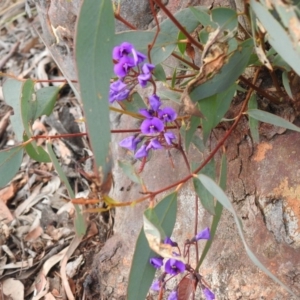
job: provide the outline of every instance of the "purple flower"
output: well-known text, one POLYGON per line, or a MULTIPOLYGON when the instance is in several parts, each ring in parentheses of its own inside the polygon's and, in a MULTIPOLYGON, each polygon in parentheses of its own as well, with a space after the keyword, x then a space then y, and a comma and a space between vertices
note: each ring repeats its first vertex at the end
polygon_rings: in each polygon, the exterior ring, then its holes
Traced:
POLYGON ((142 145, 139 149, 135 154, 135 158, 139 159, 140 158, 146 157, 148 155, 148 151, 146 149, 146 145, 142 145))
POLYGON ((164 135, 166 141, 168 145, 171 145, 172 144, 172 140, 176 139, 175 135, 171 132, 165 132, 164 135))
POLYGON ((163 131, 164 129, 164 125, 162 121, 155 117, 151 118, 153 119, 146 119, 142 122, 141 127, 141 132, 144 134, 155 134, 163 131))
POLYGON ((132 52, 133 58, 135 65, 136 66, 141 63, 147 58, 146 55, 143 54, 143 53, 136 51, 133 47, 132 52))
POLYGON ((153 282, 150 288, 151 288, 151 290, 155 291, 159 291, 160 289, 160 281, 157 280, 153 282))
POLYGON ((109 102, 112 103, 116 100, 119 101, 121 101, 127 99, 130 92, 127 88, 126 90, 127 85, 120 80, 118 80, 110 84, 109 98, 109 102))
POLYGON ((131 68, 135 66, 135 64, 133 58, 127 57, 128 56, 123 56, 118 63, 114 65, 114 72, 117 76, 122 77, 126 76, 131 68))
POLYGON ((167 260, 165 264, 165 272, 171 275, 176 275, 185 271, 185 264, 181 261, 177 260, 173 258, 172 258, 168 260, 167 260))
POLYGON ((163 258, 159 257, 154 257, 150 259, 150 263, 154 268, 159 269, 163 264, 163 258))
POLYGON ((151 107, 153 111, 158 111, 158 110, 162 103, 161 104, 160 98, 156 95, 155 94, 151 95, 148 99, 149 99, 150 108, 151 107))
POLYGON ((144 74, 148 74, 151 73, 152 69, 153 71, 155 67, 155 65, 147 63, 145 63, 142 68, 142 70, 144 74))
POLYGON ((203 292, 205 296, 206 300, 214 300, 215 298, 214 292, 213 294, 208 288, 204 288, 203 291, 203 292))
POLYGON ((172 291, 168 297, 168 299, 166 300, 177 300, 178 299, 177 295, 177 291, 172 291))
POLYGON ((172 247, 176 247, 179 245, 177 243, 172 241, 171 238, 167 237, 164 239, 164 244, 168 244, 172 246, 172 247))
POLYGON ((198 233, 193 239, 193 240, 197 241, 201 239, 208 240, 210 239, 210 230, 208 227, 198 233))
POLYGON ((131 53, 133 49, 133 45, 127 42, 124 42, 118 46, 114 47, 113 49, 112 56, 114 60, 120 60, 122 57, 127 56, 131 53))
POLYGON ((149 74, 142 74, 138 75, 138 81, 142 88, 145 88, 146 87, 148 82, 151 78, 152 77, 151 73, 147 73, 149 74))
POLYGON ((163 147, 159 142, 157 139, 152 139, 146 148, 147 151, 151 150, 149 149, 154 149, 154 150, 163 148, 163 147))
POLYGON ((177 117, 177 112, 176 114, 175 110, 170 107, 166 107, 158 111, 158 117, 165 122, 170 122, 174 121, 177 117))
POLYGON ((154 110, 143 108, 141 109, 139 109, 140 114, 147 118, 148 119, 150 119, 154 117, 154 110))
POLYGON ((120 146, 129 150, 135 151, 137 146, 140 141, 141 143, 141 139, 138 137, 134 136, 130 136, 126 138, 119 142, 119 144, 120 146))

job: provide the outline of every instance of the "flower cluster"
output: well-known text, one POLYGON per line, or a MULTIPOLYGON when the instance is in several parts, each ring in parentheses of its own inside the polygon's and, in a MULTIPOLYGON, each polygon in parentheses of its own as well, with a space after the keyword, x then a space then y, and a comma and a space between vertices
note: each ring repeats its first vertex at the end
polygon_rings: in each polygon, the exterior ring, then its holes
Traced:
MULTIPOLYGON (((175 121, 177 117, 177 114, 173 108, 169 107, 162 108, 162 103, 159 97, 155 94, 148 97, 148 108, 139 109, 139 113, 145 118, 140 127, 141 133, 139 134, 127 137, 119 143, 120 146, 135 152, 135 158, 139 159, 148 156, 150 149, 154 150, 161 149, 165 146, 171 146, 176 138, 173 132, 166 131, 166 124, 175 121)), ((148 82, 152 80, 152 72, 156 66, 148 63, 144 63, 146 56, 134 49, 133 45, 127 42, 125 42, 114 48, 112 56, 115 63, 114 70, 119 79, 110 85, 109 102, 120 101, 127 99, 129 95, 130 91, 125 81, 126 77, 133 78, 137 78, 137 82, 141 85, 142 88, 146 87, 148 82)))
MULTIPOLYGON (((165 278, 168 275, 175 276, 186 271, 194 272, 192 268, 188 265, 183 262, 179 254, 173 251, 173 257, 171 258, 154 257, 150 259, 150 263, 154 268, 158 269, 163 268, 163 273, 158 280, 155 280, 151 286, 152 291, 159 291, 164 288, 166 283, 165 278)), ((194 237, 189 241, 188 239, 187 243, 190 244, 200 240, 206 240, 210 239, 210 232, 209 228, 206 228, 200 232, 194 237)), ((207 300, 211 300, 215 299, 214 293, 200 282, 199 283, 202 289, 204 295, 207 300)), ((173 241, 168 237, 166 237, 163 243, 179 249, 177 243, 173 241)), ((177 291, 176 289, 170 293, 167 300, 177 300, 177 291)), ((197 277, 201 279, 201 276, 197 277)))

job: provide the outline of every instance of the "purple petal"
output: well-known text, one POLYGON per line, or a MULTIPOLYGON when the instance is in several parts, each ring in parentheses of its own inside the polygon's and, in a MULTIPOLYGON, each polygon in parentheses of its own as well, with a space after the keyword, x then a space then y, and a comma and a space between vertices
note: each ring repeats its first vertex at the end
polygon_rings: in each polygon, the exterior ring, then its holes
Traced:
POLYGON ((143 73, 146 74, 151 73, 152 69, 153 71, 155 67, 155 65, 147 63, 145 63, 142 68, 143 73))
POLYGON ((135 151, 137 146, 140 141, 141 143, 141 139, 137 137, 133 136, 130 136, 126 138, 119 142, 119 144, 120 146, 129 150, 135 151))
POLYGON ((157 111, 161 105, 162 104, 159 97, 156 95, 154 94, 152 95, 148 98, 149 100, 150 107, 155 111, 157 111))
POLYGON ((168 297, 168 299, 166 300, 177 300, 178 299, 177 295, 177 291, 172 291, 168 297))
POLYGON ((148 145, 146 149, 148 152, 150 149, 154 149, 154 150, 158 149, 162 149, 163 147, 159 142, 157 139, 152 139, 148 145))
POLYGON ((136 66, 144 61, 147 57, 147 56, 142 53, 137 51, 133 48, 132 51, 133 58, 135 65, 136 66))
POLYGON ((150 260, 150 264, 155 268, 159 269, 163 264, 163 258, 157 257, 152 258, 150 260))
POLYGON ((139 159, 140 158, 146 157, 148 155, 148 151, 146 149, 146 145, 142 145, 139 149, 135 154, 135 158, 139 159))
POLYGON ((124 42, 118 46, 114 47, 113 49, 112 56, 114 60, 119 60, 123 57, 126 56, 132 52, 133 46, 133 45, 127 42, 124 42))
POLYGON ((142 122, 141 127, 141 132, 144 134, 155 134, 163 131, 164 129, 164 125, 162 121, 155 117, 151 118, 153 119, 147 119, 142 122))
POLYGON ((176 139, 175 135, 173 134, 175 133, 169 132, 165 132, 164 135, 165 139, 167 143, 167 144, 171 145, 172 144, 172 140, 176 139))
POLYGON ((154 112, 155 111, 151 110, 145 108, 141 108, 143 109, 139 109, 139 113, 148 119, 150 119, 154 117, 154 112))
POLYGON ((172 241, 171 238, 167 237, 164 239, 164 244, 168 244, 172 246, 172 247, 176 247, 179 245, 177 243, 172 241))
POLYGON ((206 300, 214 300, 215 298, 214 292, 213 294, 208 288, 204 288, 203 291, 203 292, 205 296, 206 300))
POLYGON ((170 122, 174 121, 177 117, 177 112, 176 114, 175 110, 170 107, 166 107, 158 111, 158 117, 165 122, 170 122))
POLYGON ((135 66, 134 61, 132 58, 125 56, 123 56, 118 63, 114 65, 114 72, 117 76, 122 77, 126 76, 131 68, 135 66))
POLYGON ((130 92, 127 88, 126 90, 127 85, 120 80, 118 80, 110 84, 109 98, 109 102, 112 103, 116 100, 119 101, 121 101, 127 99, 129 95, 130 92))
POLYGON ((138 75, 138 81, 142 88, 145 88, 146 87, 148 82, 151 78, 151 73, 147 74, 142 74, 138 75))
POLYGON ((185 271, 185 264, 181 261, 172 258, 168 260, 167 261, 165 264, 165 272, 171 275, 176 275, 185 271))
POLYGON ((150 288, 151 290, 156 291, 160 291, 160 281, 157 280, 153 282, 150 288))
POLYGON ((210 230, 208 227, 198 233, 195 237, 196 242, 197 241, 201 239, 208 240, 210 239, 210 230))

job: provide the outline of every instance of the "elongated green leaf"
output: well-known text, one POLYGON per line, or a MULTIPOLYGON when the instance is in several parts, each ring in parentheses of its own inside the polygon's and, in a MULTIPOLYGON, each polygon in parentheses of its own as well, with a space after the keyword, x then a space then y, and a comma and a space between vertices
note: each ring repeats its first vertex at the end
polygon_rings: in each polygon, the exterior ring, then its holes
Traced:
POLYGON ((202 139, 197 135, 195 134, 193 137, 192 142, 198 150, 202 153, 204 153, 205 149, 206 149, 202 139))
POLYGON ((233 207, 230 201, 222 189, 210 178, 205 175, 201 174, 199 176, 200 180, 207 190, 233 215, 235 222, 237 226, 238 232, 242 241, 247 254, 254 264, 259 268, 275 282, 280 285, 289 292, 293 296, 297 297, 290 289, 267 269, 259 260, 251 250, 248 245, 245 239, 243 231, 242 224, 233 207))
MULTIPOLYGON (((128 286, 127 293, 127 300, 136 300, 145 299, 155 274, 155 269, 149 264, 149 258, 158 256, 150 249, 143 229, 142 229, 137 240, 131 268, 130 273, 128 286)), ((174 192, 163 199, 153 208, 159 221, 159 225, 163 228, 164 231, 167 236, 171 236, 175 223, 176 218, 177 206, 177 194, 178 193, 174 192)))
POLYGON ((157 64, 159 65, 156 65, 153 73, 154 77, 158 80, 164 82, 166 81, 166 75, 164 69, 161 64, 157 64))
POLYGON ((190 120, 190 124, 188 129, 186 130, 185 137, 185 146, 186 152, 188 152, 190 144, 193 139, 193 137, 200 123, 200 118, 195 116, 192 116, 190 120))
POLYGON ((14 113, 10 118, 15 135, 15 139, 18 141, 22 141, 24 128, 23 125, 21 115, 21 104, 20 106, 21 97, 23 82, 18 80, 12 79, 7 79, 4 84, 3 87, 3 95, 6 103, 12 107, 14 112, 14 113))
MULTIPOLYGON (((36 161, 40 162, 44 162, 46 163, 51 162, 51 160, 48 154, 41 146, 37 146, 35 141, 30 142, 32 143, 27 144, 24 148, 27 153, 30 157, 36 161), (34 146, 32 145, 33 143, 34 145, 34 146)), ((25 133, 23 138, 25 143, 27 140, 28 142, 28 137, 25 133)))
POLYGON ((293 96, 290 85, 287 72, 285 70, 282 74, 282 82, 286 92, 291 99, 293 99, 293 96))
MULTIPOLYGON (((215 215, 215 208, 214 199, 211 193, 208 192, 204 187, 200 180, 197 178, 193 178, 193 182, 195 191, 197 194, 204 209, 206 209, 210 214, 215 215)), ((199 172, 208 176, 214 180, 216 176, 215 171, 215 163, 213 159, 199 172)))
POLYGON ((118 160, 118 164, 119 166, 128 177, 134 182, 140 184, 142 184, 142 180, 135 170, 134 166, 129 162, 125 161, 122 161, 118 160))
POLYGON ((268 112, 263 111, 258 109, 251 109, 247 111, 247 114, 251 117, 262 122, 268 123, 273 125, 281 127, 295 131, 300 132, 300 128, 288 121, 282 118, 268 112))
POLYGON ((80 90, 91 146, 94 154, 96 170, 102 182, 106 182, 112 167, 112 161, 110 153, 110 143, 111 139, 109 113, 109 101, 108 103, 109 94, 110 78, 113 66, 112 61, 112 53, 115 31, 113 10, 111 1, 101 0, 95 0, 91 1, 84 1, 81 9, 77 26, 76 43, 76 61, 77 65, 80 90))
MULTIPOLYGON (((59 176, 61 180, 65 185, 67 189, 70 198, 75 198, 75 195, 66 176, 61 167, 53 150, 51 142, 47 142, 47 150, 49 154, 49 156, 53 164, 55 169, 59 176)), ((86 230, 86 225, 85 220, 79 205, 75 204, 74 206, 76 211, 75 224, 76 233, 80 236, 85 234, 86 230)))
POLYGON ((162 99, 166 99, 174 101, 175 103, 179 103, 180 105, 180 102, 181 94, 177 92, 169 90, 161 90, 157 93, 162 99))
POLYGON ((222 27, 222 31, 228 31, 232 32, 237 29, 238 24, 237 13, 236 11, 229 8, 223 7, 219 7, 214 9, 211 11, 211 17, 213 21, 219 25, 219 27, 222 27))
MULTIPOLYGON (((259 123, 258 125, 258 120, 255 119, 251 117, 249 117, 249 125, 252 138, 255 143, 259 143, 259 134, 258 129, 259 123)), ((252 94, 252 95, 249 101, 248 105, 248 109, 257 109, 257 98, 256 94, 252 94)))
POLYGON ((228 110, 236 90, 236 84, 231 85, 226 91, 220 93, 201 100, 198 104, 202 113, 205 115, 206 119, 201 120, 202 124, 203 132, 203 139, 205 143, 210 134, 211 130, 217 125, 218 125, 221 120, 225 114, 228 110))
POLYGON ((213 28, 217 28, 218 25, 212 21, 209 13, 209 9, 207 7, 201 6, 196 7, 190 6, 189 8, 192 12, 196 18, 199 22, 199 23, 203 25, 204 27, 209 26, 213 28))
MULTIPOLYGON (((250 0, 250 5, 254 12, 257 17, 267 32, 267 37, 269 42, 279 54, 295 71, 300 76, 300 50, 297 38, 297 43, 293 43, 290 36, 286 31, 274 17, 267 7, 255 0, 250 0)), ((253 19, 252 22, 256 22, 253 19)))
POLYGON ((0 180, 0 188, 4 187, 15 175, 19 169, 20 166, 22 162, 23 154, 23 148, 20 146, 6 150, 0 151, 0 175, 1 173, 0 180))
POLYGON ((126 100, 121 102, 122 107, 127 111, 135 113, 139 113, 139 109, 144 108, 146 108, 146 105, 139 93, 135 92, 134 94, 133 92, 132 98, 130 101, 126 100))
MULTIPOLYGON (((179 41, 178 45, 178 49, 182 56, 183 55, 184 55, 186 49, 186 45, 188 44, 184 43, 180 43, 179 41)), ((184 33, 180 31, 178 35, 178 41, 185 40, 186 38, 185 34, 184 33)))
POLYGON ((248 39, 239 45, 237 50, 233 53, 228 62, 221 68, 220 72, 215 75, 210 79, 197 87, 191 92, 190 96, 193 102, 197 102, 198 101, 227 90, 237 79, 244 71, 248 63, 251 54, 253 50, 253 43, 252 39, 248 39))
POLYGON ((36 119, 41 116, 45 115, 49 116, 52 112, 60 89, 59 87, 49 86, 50 87, 45 87, 38 90, 37 90, 36 94, 37 102, 37 108, 36 113, 34 118, 36 119))
MULTIPOLYGON (((218 201, 217 200, 215 207, 215 213, 210 230, 210 240, 207 241, 205 246, 203 250, 199 261, 197 265, 196 271, 199 270, 199 269, 207 254, 213 242, 214 237, 221 217, 223 210, 223 205, 218 201)), ((224 190, 226 190, 227 172, 227 160, 225 155, 223 154, 221 161, 221 166, 219 182, 219 186, 224 190)))
POLYGON ((34 121, 37 109, 37 104, 36 97, 34 93, 34 83, 31 79, 27 79, 24 83, 22 88, 21 103, 21 114, 24 128, 27 136, 30 137, 32 136, 32 129, 31 127, 34 121))

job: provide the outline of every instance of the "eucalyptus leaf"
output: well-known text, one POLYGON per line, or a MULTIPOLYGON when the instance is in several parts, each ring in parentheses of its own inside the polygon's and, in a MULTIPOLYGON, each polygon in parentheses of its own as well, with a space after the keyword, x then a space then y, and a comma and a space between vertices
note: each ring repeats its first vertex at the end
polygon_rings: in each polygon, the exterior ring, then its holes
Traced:
POLYGON ((192 141, 194 136, 197 129, 200 124, 200 118, 196 116, 192 116, 190 119, 188 128, 186 129, 185 136, 185 146, 186 152, 188 152, 190 144, 192 141))
MULTIPOLYGON (((259 143, 259 133, 258 129, 259 127, 258 120, 251 117, 249 117, 249 126, 252 138, 255 143, 259 143)), ((257 109, 257 98, 256 94, 253 93, 250 98, 249 101, 248 105, 248 109, 257 109)))
POLYGON ((22 121, 21 112, 21 104, 20 106, 22 90, 23 82, 18 80, 12 79, 8 78, 3 85, 3 93, 4 99, 7 105, 11 106, 13 109, 13 114, 10 118, 15 135, 15 139, 18 141, 22 141, 23 137, 23 133, 24 129, 22 121))
POLYGON ((300 128, 288 121, 282 118, 268 112, 263 111, 258 109, 251 109, 247 111, 247 114, 251 117, 259 121, 271 124, 277 126, 281 127, 295 131, 300 132, 300 128))
MULTIPOLYGON (((300 76, 300 48, 298 44, 298 38, 297 43, 293 42, 290 36, 277 20, 274 17, 267 7, 262 5, 261 3, 255 0, 250 0, 250 6, 253 10, 256 16, 259 20, 267 32, 267 37, 269 42, 274 48, 278 53, 295 71, 300 76)), ((252 22, 256 22, 253 19, 252 22)))
POLYGON ((118 160, 118 164, 119 166, 128 177, 134 182, 140 184, 142 184, 142 180, 135 170, 134 166, 129 162, 125 161, 118 160))
POLYGON ((101 0, 94 0, 92 1, 84 1, 81 7, 80 14, 78 19, 76 35, 76 55, 75 60, 77 64, 80 92, 88 130, 88 134, 91 146, 94 156, 96 175, 100 179, 102 184, 108 181, 112 167, 112 163, 110 145, 111 140, 109 110, 109 91, 111 72, 113 68, 112 59, 112 50, 114 45, 115 27, 114 13, 111 1, 101 0))
POLYGON ((233 215, 240 237, 245 249, 247 254, 254 264, 259 268, 275 282, 280 285, 292 295, 298 297, 292 292, 290 288, 289 288, 275 276, 263 265, 251 250, 248 245, 245 239, 243 231, 242 224, 233 207, 230 201, 224 192, 212 179, 205 175, 201 174, 199 176, 200 180, 207 190, 233 215))
MULTIPOLYGON (((149 261, 151 257, 155 257, 157 256, 150 248, 143 229, 142 229, 137 240, 132 262, 127 290, 127 299, 132 300, 136 300, 145 299, 149 289, 154 277, 156 270, 150 265, 149 261)), ((177 206, 177 193, 175 192, 170 194, 164 198, 153 208, 159 221, 159 224, 163 230, 166 236, 171 236, 175 223, 176 218, 177 206)))
POLYGON ((232 32, 236 30, 238 25, 237 13, 236 11, 229 8, 223 7, 219 7, 217 8, 216 8, 211 11, 211 15, 212 21, 218 24, 218 26, 222 28, 222 31, 227 31, 232 32))
POLYGON ((37 90, 36 94, 37 102, 37 108, 36 113, 34 119, 36 119, 41 116, 43 115, 47 115, 48 116, 52 113, 60 88, 58 87, 52 86, 48 86, 50 87, 45 87, 38 90, 37 90))
POLYGON ((288 74, 285 70, 283 73, 282 71, 282 82, 286 92, 291 99, 293 99, 293 96, 289 81, 288 74))
POLYGON ((1 173, 0 180, 0 188, 4 187, 16 174, 17 173, 22 162, 23 156, 23 148, 20 146, 9 149, 0 151, 0 175, 1 173))

